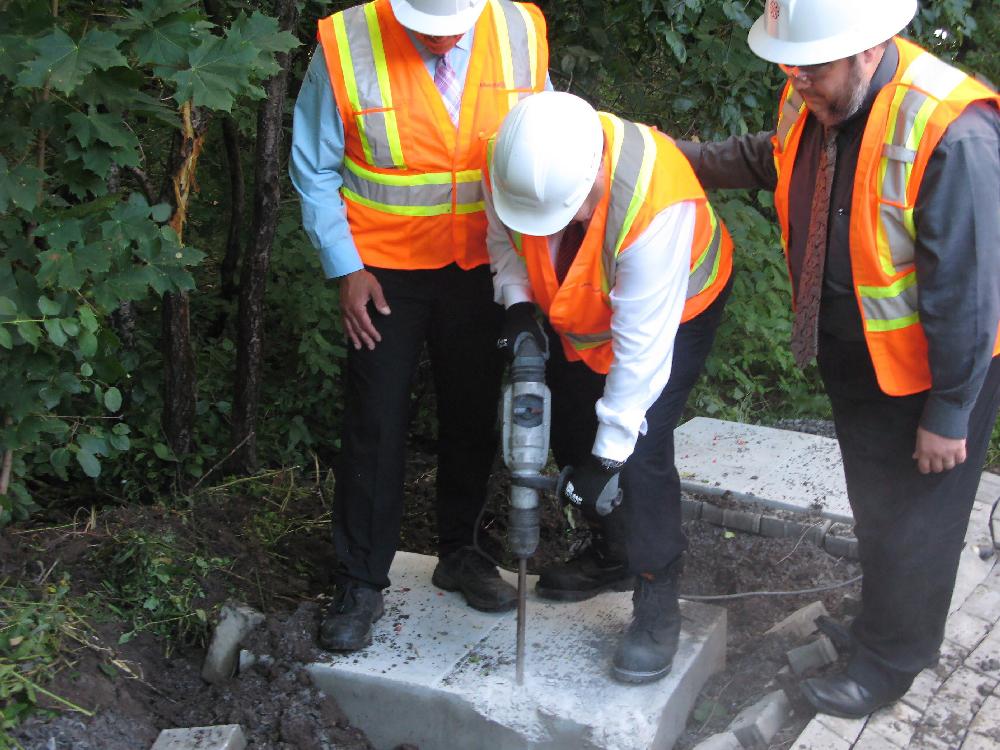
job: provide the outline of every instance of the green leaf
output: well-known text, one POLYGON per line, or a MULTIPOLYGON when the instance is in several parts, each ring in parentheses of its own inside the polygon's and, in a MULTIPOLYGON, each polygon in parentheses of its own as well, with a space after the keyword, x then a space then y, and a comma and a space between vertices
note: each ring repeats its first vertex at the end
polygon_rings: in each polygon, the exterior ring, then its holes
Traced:
POLYGON ((127 451, 130 447, 130 440, 127 435, 113 434, 109 439, 112 446, 120 451, 127 451))
POLYGON ((17 305, 10 299, 6 297, 0 296, 0 315, 13 316, 17 314, 17 305))
POLYGON ((84 331, 78 339, 80 351, 83 356, 89 358, 93 357, 97 351, 97 338, 91 331, 84 331))
POLYGON ((12 336, 5 325, 0 325, 0 345, 8 350, 12 349, 13 344, 12 341, 12 336))
POLYGON ((80 368, 80 373, 85 377, 90 377, 93 373, 93 367, 88 362, 84 362, 80 368))
POLYGON ((178 85, 173 97, 180 103, 192 101, 195 106, 203 106, 213 110, 230 111, 235 97, 241 93, 250 92, 252 88, 249 78, 249 72, 257 57, 257 50, 251 45, 235 38, 220 38, 212 36, 203 40, 197 48, 188 53, 188 67, 167 77, 178 85))
POLYGON ((173 461, 175 459, 170 450, 165 444, 159 442, 154 444, 153 449, 156 456, 162 460, 169 461, 173 461))
POLYGON ((21 322, 16 325, 17 331, 25 341, 34 346, 38 345, 41 339, 41 330, 38 325, 32 322, 21 322))
POLYGON ((104 403, 107 409, 111 412, 116 412, 121 408, 122 402, 122 395, 118 388, 112 386, 104 395, 104 403))
POLYGON ((48 334, 50 341, 58 347, 64 346, 68 339, 57 319, 49 318, 44 320, 43 324, 48 334))
POLYGON ((52 316, 58 315, 62 309, 62 305, 45 296, 42 296, 38 298, 37 302, 39 309, 43 315, 52 316))
POLYGON ((96 478, 100 476, 101 468, 99 460, 91 453, 81 450, 76 453, 77 461, 86 475, 92 478, 96 478))
POLYGON ((99 29, 91 29, 77 43, 60 28, 55 28, 52 33, 32 42, 38 57, 23 64, 24 69, 18 80, 19 85, 31 88, 41 88, 47 83, 54 89, 68 94, 81 84, 84 78, 94 70, 105 70, 115 66, 128 64, 116 47, 123 41, 117 34, 99 29))
POLYGON ((23 163, 11 170, 7 169, 7 161, 0 155, 0 214, 5 213, 11 203, 27 211, 32 211, 36 207, 41 180, 45 177, 45 173, 33 166, 23 163))
POLYGON ((228 32, 228 36, 253 46, 259 51, 255 64, 255 73, 263 79, 272 76, 280 71, 280 67, 274 57, 274 53, 284 53, 301 45, 295 35, 287 31, 280 31, 277 19, 265 15, 256 10, 249 18, 241 11, 228 32))
POLYGON ((85 306, 78 309, 78 314, 83 328, 92 333, 97 331, 99 327, 99 324, 93 311, 90 307, 85 306))

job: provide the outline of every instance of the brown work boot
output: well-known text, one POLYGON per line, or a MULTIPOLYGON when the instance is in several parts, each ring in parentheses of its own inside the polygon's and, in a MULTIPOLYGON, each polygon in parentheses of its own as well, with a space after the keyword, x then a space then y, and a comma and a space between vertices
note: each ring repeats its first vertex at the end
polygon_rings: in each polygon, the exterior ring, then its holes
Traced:
POLYGON ((460 591, 469 605, 475 609, 488 612, 508 611, 516 607, 517 599, 516 589, 501 578, 496 567, 472 547, 464 547, 440 559, 433 573, 432 582, 435 586, 446 591, 460 591))
POLYGON ((678 581, 681 567, 679 561, 655 574, 642 574, 636 577, 636 587, 633 596, 634 610, 632 622, 629 626, 613 657, 612 676, 620 682, 639 684, 660 680, 670 672, 673 658, 677 650, 681 626, 681 617, 678 599, 678 581))

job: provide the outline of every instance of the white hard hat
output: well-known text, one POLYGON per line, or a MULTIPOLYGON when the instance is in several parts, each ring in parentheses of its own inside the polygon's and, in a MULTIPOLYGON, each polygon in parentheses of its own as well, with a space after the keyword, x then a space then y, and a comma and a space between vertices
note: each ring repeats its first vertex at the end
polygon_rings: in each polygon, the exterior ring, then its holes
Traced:
POLYGON ((589 194, 599 171, 604 145, 603 131, 597 112, 583 99, 565 92, 545 91, 526 97, 507 114, 499 129, 490 167, 494 206, 500 220, 513 231, 536 236, 551 235, 569 224, 589 194))
POLYGON ((464 34, 474 26, 486 4, 486 0, 391 0, 391 7, 396 18, 403 26, 416 32, 434 36, 448 36, 464 34))
POLYGON ((820 64, 851 56, 873 47, 889 39, 906 27, 917 11, 917 0, 765 0, 765 13, 753 24, 748 36, 748 43, 752 51, 764 60, 789 65, 807 65, 820 64))

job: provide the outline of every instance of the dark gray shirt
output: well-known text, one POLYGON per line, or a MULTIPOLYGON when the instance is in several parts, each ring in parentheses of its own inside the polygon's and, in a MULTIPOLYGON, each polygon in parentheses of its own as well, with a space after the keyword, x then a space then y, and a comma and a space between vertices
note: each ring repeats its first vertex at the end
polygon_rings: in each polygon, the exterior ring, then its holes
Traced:
MULTIPOLYGON (((933 383, 921 422, 924 428, 945 437, 960 438, 966 435, 968 419, 989 365, 1000 316, 1000 114, 992 104, 978 103, 969 107, 948 129, 929 161, 913 211, 917 231, 915 257, 919 288, 919 314, 929 345, 929 360, 933 383)), ((822 331, 846 340, 863 339, 850 265, 849 234, 854 177, 861 140, 876 93, 893 78, 898 62, 898 51, 891 43, 874 75, 870 91, 860 111, 842 125, 837 139, 838 157, 831 198, 828 245, 820 321, 822 331)), ((677 141, 705 188, 775 189, 777 180, 770 138, 774 132, 765 132, 708 144, 677 141)), ((810 211, 822 141, 822 126, 812 117, 807 117, 791 182, 789 201, 789 259, 793 289, 797 288, 808 231, 810 211)))

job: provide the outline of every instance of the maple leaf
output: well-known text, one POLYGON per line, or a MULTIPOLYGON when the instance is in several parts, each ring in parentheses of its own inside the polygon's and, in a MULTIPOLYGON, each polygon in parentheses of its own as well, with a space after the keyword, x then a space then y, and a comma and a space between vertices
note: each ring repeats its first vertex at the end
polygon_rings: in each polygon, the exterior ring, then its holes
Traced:
POLYGON ((32 44, 38 56, 22 64, 23 70, 18 78, 19 85, 29 88, 41 88, 47 81, 54 89, 68 94, 81 84, 86 76, 94 70, 106 70, 113 67, 127 65, 126 60, 116 47, 124 40, 116 34, 98 29, 91 29, 77 42, 58 27, 48 35, 36 40, 32 44))

